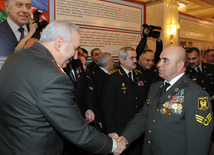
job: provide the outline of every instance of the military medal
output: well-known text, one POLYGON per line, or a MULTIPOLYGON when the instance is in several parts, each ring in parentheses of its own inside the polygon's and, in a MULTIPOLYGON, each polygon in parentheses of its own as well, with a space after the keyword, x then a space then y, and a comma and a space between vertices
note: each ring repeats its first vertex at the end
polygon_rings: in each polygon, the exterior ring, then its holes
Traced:
POLYGON ((161 114, 165 114, 166 113, 166 109, 164 108, 163 107, 160 111, 161 114))
POLYGON ((170 110, 166 110, 166 115, 170 116, 171 114, 170 115, 170 110))

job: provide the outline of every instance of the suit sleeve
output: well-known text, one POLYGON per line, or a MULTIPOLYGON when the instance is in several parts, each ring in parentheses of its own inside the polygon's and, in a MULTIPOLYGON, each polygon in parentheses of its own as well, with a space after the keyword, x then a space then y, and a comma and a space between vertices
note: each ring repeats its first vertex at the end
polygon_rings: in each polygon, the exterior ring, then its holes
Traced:
POLYGON ((71 142, 79 146, 92 152, 98 152, 102 154, 107 154, 111 152, 113 142, 111 138, 99 132, 94 128, 88 125, 85 119, 81 115, 80 111, 75 102, 74 92, 74 88, 69 79, 66 75, 59 75, 49 80, 49 81, 45 84, 41 90, 38 102, 38 105, 42 113, 47 120, 54 129, 66 138, 71 142))
POLYGON ((128 123, 126 127, 123 131, 121 135, 125 137, 129 143, 129 144, 139 137, 144 133, 146 128, 146 124, 148 117, 149 106, 146 104, 144 104, 143 108, 136 114, 135 115, 133 119, 128 123))
POLYGON ((204 91, 200 91, 200 93, 195 93, 193 98, 189 96, 194 95, 189 93, 185 97, 185 99, 188 100, 188 106, 185 112, 185 126, 186 148, 186 154, 189 155, 191 154, 204 155, 208 154, 211 142, 211 135, 213 127, 213 117, 210 99, 209 100, 209 95, 204 91), (201 105, 206 104, 203 106, 201 105))

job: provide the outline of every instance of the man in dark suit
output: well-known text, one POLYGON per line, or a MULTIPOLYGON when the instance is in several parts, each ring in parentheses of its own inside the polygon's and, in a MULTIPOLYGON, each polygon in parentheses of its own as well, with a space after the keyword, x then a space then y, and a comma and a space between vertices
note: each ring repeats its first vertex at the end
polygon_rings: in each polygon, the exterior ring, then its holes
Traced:
MULTIPOLYGON (((105 85, 103 89, 102 99, 102 105, 107 131, 110 136, 115 136, 120 135, 123 130, 127 124, 133 117, 143 106, 143 101, 145 96, 143 91, 144 89, 143 77, 141 71, 135 69, 136 67, 136 52, 133 48, 129 47, 124 47, 119 50, 119 56, 120 65, 114 70, 108 73, 109 75, 105 85)), ((138 154, 141 152, 142 144, 140 139, 122 154, 130 154, 128 155, 138 154)))
POLYGON ((91 50, 91 56, 92 62, 87 65, 87 70, 89 70, 89 72, 93 73, 94 70, 97 66, 98 68, 97 61, 97 60, 99 56, 102 52, 99 48, 95 48, 91 50))
POLYGON ((201 58, 199 49, 194 47, 192 48, 190 48, 187 52, 188 64, 189 64, 187 68, 186 73, 190 79, 191 79, 196 83, 199 85, 211 95, 209 96, 214 96, 214 65, 210 63, 201 62, 201 58))
POLYGON ((163 50, 160 56, 160 62, 158 63, 159 75, 165 81, 159 81, 151 85, 146 104, 138 114, 136 114, 133 120, 131 120, 121 135, 125 137, 129 145, 135 139, 145 132, 143 155, 194 155, 208 155, 211 142, 211 134, 213 126, 212 119, 213 115, 212 113, 209 95, 202 89, 194 83, 185 75, 186 65, 186 53, 184 49, 178 46, 170 46, 163 50))
POLYGON ((0 55, 3 56, 8 56, 13 53, 15 48, 17 44, 23 37, 27 35, 29 29, 27 25, 26 25, 29 21, 31 17, 31 0, 9 0, 5 1, 5 6, 8 13, 8 18, 0 24, 0 55))
POLYGON ((0 155, 9 155, 14 154, 25 155, 29 154, 34 155, 61 154, 63 147, 62 136, 78 146, 93 152, 98 152, 102 154, 106 154, 112 152, 120 153, 125 148, 125 144, 112 139, 88 125, 87 121, 82 117, 79 109, 76 104, 74 92, 75 91, 74 86, 69 78, 65 73, 62 68, 66 67, 68 61, 74 54, 80 45, 80 34, 78 27, 68 21, 55 21, 47 26, 43 32, 41 38, 40 43, 36 43, 31 47, 20 52, 16 52, 9 56, 2 68, 0 72, 0 147, 0 155))
POLYGON ((149 93, 149 89, 151 85, 151 84, 159 79, 158 72, 158 68, 157 70, 156 64, 154 64, 155 55, 153 51, 149 49, 145 49, 147 50, 143 50, 140 56, 139 57, 139 58, 136 69, 141 70, 142 74, 143 74, 144 82, 144 91, 147 97, 148 91, 149 93))
POLYGON ((93 107, 95 114, 95 121, 97 129, 101 131, 102 132, 107 133, 105 125, 103 113, 101 105, 102 93, 103 88, 106 82, 108 75, 107 73, 112 70, 114 69, 114 62, 112 57, 110 53, 105 52, 101 54, 100 54, 98 59, 97 60, 98 68, 97 66, 94 70, 94 73, 89 75, 88 73, 88 75, 92 80, 94 88, 93 99, 93 107))

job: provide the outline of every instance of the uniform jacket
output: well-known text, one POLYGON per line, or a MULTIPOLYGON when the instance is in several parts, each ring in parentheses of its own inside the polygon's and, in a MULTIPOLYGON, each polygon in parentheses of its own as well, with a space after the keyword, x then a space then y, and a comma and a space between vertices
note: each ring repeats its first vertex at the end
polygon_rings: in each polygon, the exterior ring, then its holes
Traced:
POLYGON ((164 92, 163 87, 163 81, 152 84, 149 93, 146 104, 138 114, 136 114, 134 119, 130 121, 126 128, 122 134, 130 143, 137 137, 144 132, 145 132, 143 155, 208 155, 209 150, 211 142, 211 134, 213 127, 213 117, 211 109, 210 99, 208 94, 202 89, 197 85, 192 82, 186 75, 183 75, 168 91, 164 92))
POLYGON ((139 63, 138 61, 136 69, 140 70, 142 72, 144 80, 144 84, 145 88, 144 89, 144 94, 145 92, 147 96, 148 95, 149 89, 152 83, 155 82, 160 79, 158 74, 158 70, 156 66, 154 66, 149 70, 146 69, 142 67, 139 63))
POLYGON ((144 88, 144 86, 142 74, 139 70, 133 70, 134 80, 134 85, 130 80, 127 75, 121 67, 119 66, 118 68, 110 72, 106 83, 103 91, 103 95, 102 106, 105 120, 108 134, 109 133, 116 132, 120 134, 127 124, 133 117, 142 107, 144 103, 143 104, 144 97, 145 97, 143 92, 144 88))
POLYGON ((87 64, 87 70, 91 73, 93 74, 94 73, 94 69, 98 67, 98 66, 93 60, 91 63, 87 64))
POLYGON ((91 109, 92 111, 92 98, 89 89, 89 85, 87 81, 85 73, 83 69, 83 66, 81 60, 77 59, 73 59, 70 63, 70 64, 67 65, 67 69, 65 71, 70 78, 75 88, 75 92, 76 102, 81 111, 82 115, 85 116, 85 114, 86 110, 91 109), (70 73, 73 68, 75 79, 72 78, 70 74, 72 73, 70 73))
POLYGON ((95 113, 95 117, 97 123, 101 122, 103 127, 104 128, 100 129, 102 132, 106 133, 106 131, 104 119, 103 112, 101 104, 102 96, 103 98, 102 94, 103 88, 105 85, 106 81, 108 77, 108 74, 103 71, 100 67, 97 67, 95 68, 93 73, 89 75, 91 77, 93 84, 94 88, 93 99, 93 109, 95 113))
POLYGON ((32 47, 23 51, 15 53, 8 57, 0 72, 0 143, 0 155, 52 155, 61 154, 63 147, 61 136, 62 136, 81 147, 93 152, 110 153, 112 148, 112 139, 97 131, 89 125, 88 127, 86 120, 82 118, 80 111, 76 104, 74 94, 74 87, 69 78, 55 63, 52 55, 46 48, 39 43, 35 43, 32 47))
POLYGON ((202 68, 202 74, 199 74, 196 70, 189 67, 187 68, 186 73, 188 76, 190 78, 196 83, 199 85, 211 95, 214 95, 214 65, 209 63, 201 62, 202 68))

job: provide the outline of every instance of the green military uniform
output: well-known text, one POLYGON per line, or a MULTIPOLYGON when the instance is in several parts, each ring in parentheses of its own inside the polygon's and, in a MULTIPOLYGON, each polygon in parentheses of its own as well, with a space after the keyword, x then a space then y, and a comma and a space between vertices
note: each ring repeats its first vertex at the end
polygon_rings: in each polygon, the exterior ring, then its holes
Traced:
POLYGON ((143 155, 208 155, 209 150, 211 142, 211 134, 213 127, 212 119, 213 119, 209 95, 202 89, 197 85, 192 82, 186 75, 183 75, 175 84, 171 86, 168 91, 164 92, 163 81, 157 82, 151 85, 147 100, 147 102, 139 113, 135 115, 135 118, 131 121, 129 123, 126 128, 122 134, 128 141, 130 143, 138 136, 145 132, 144 144, 143 151, 143 155))

